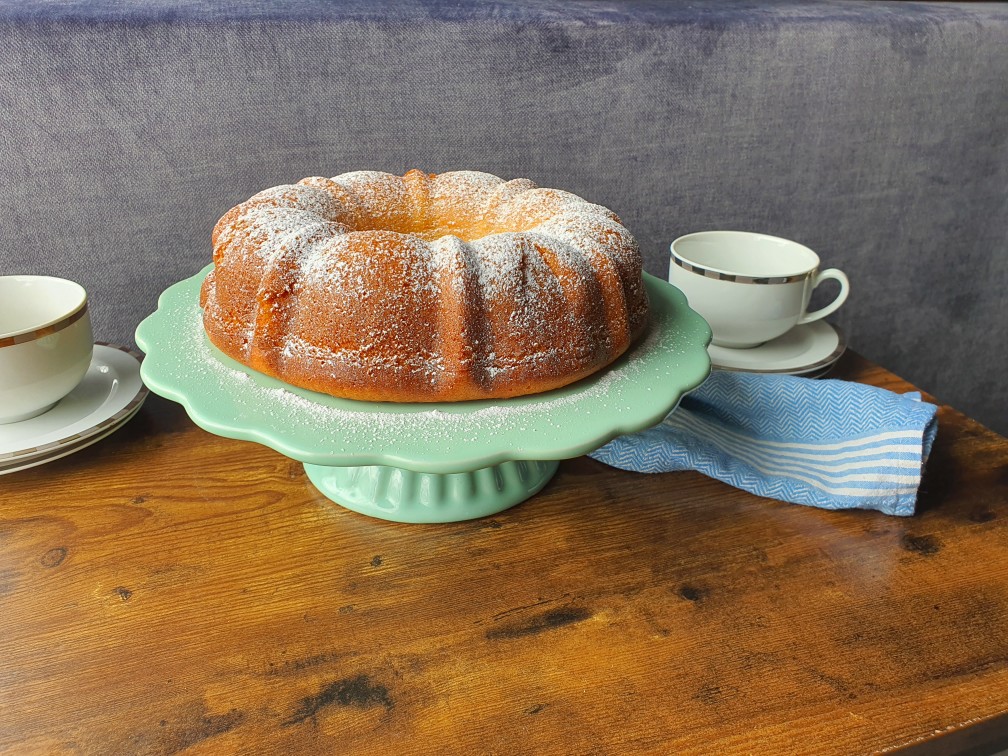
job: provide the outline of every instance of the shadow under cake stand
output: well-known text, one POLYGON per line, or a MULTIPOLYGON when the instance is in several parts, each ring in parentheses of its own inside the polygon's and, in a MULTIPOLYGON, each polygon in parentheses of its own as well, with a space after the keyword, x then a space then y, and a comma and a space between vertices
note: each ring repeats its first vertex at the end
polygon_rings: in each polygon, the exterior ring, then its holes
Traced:
POLYGON ((141 378, 152 391, 182 404, 195 424, 217 435, 261 443, 303 464, 310 481, 329 499, 356 512, 399 522, 450 522, 495 514, 534 495, 552 478, 560 461, 590 452, 617 436, 655 425, 676 406, 683 394, 699 385, 711 371, 707 348, 711 333, 705 321, 688 307, 684 295, 661 279, 644 274, 653 316, 646 336, 610 367, 573 385, 545 393, 504 400, 430 404, 402 404, 346 400, 294 387, 253 370, 225 356, 206 339, 198 299, 201 284, 210 267, 170 287, 159 298, 158 309, 138 326, 135 339, 145 354, 141 378))

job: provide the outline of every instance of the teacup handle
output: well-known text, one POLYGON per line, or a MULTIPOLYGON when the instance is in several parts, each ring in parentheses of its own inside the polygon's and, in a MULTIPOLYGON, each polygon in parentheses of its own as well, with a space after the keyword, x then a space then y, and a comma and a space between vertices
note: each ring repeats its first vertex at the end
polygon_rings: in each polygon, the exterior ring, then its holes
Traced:
POLYGON ((841 287, 839 293, 831 303, 820 309, 804 315, 799 319, 797 324, 804 324, 818 320, 836 311, 847 299, 849 292, 849 281, 846 275, 839 269, 831 268, 820 271, 814 279, 812 288, 815 289, 822 282, 829 279, 837 280, 841 287))

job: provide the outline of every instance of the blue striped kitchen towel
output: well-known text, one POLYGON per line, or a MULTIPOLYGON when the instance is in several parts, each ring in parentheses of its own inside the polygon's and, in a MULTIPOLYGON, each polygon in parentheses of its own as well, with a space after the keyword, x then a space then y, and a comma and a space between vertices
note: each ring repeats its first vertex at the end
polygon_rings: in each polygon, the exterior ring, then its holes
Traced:
POLYGON ((899 394, 867 385, 837 380, 819 380, 780 375, 716 371, 657 426, 617 438, 590 455, 596 459, 619 468, 641 472, 694 470, 760 496, 830 509, 867 508, 893 515, 912 516, 923 470, 937 431, 937 406, 922 401, 918 393, 899 394))

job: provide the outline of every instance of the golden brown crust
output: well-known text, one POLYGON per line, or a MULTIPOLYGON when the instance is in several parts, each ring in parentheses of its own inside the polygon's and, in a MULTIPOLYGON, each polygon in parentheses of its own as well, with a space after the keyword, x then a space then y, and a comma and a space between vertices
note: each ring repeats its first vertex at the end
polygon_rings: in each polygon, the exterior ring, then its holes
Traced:
POLYGON ((326 178, 313 177, 262 192, 224 214, 213 231, 215 269, 202 285, 200 299, 208 338, 225 354, 255 369, 298 386, 343 397, 371 401, 418 402, 503 398, 551 390, 584 378, 616 360, 647 327, 648 307, 637 244, 611 211, 559 190, 539 189, 525 179, 506 182, 484 173, 460 172, 436 175, 412 171, 401 177, 367 171, 326 178))

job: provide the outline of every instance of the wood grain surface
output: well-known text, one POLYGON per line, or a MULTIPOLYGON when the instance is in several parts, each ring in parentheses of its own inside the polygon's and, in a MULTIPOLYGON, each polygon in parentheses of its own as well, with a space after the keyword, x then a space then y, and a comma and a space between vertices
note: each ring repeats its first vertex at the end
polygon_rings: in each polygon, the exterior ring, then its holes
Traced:
MULTIPOLYGON (((299 464, 259 445, 216 437, 195 427, 179 406, 153 395, 133 421, 101 443, 48 465, 0 477, 0 749, 12 753, 157 754, 178 753, 484 753, 488 754, 757 753, 868 753, 909 748, 920 753, 976 752, 1008 736, 1008 441, 946 406, 921 491, 919 515, 902 519, 864 511, 830 512, 755 497, 694 473, 646 475, 617 471, 585 458, 563 462, 555 479, 534 499, 492 518, 448 525, 405 525, 374 520, 336 507, 314 490, 299 464)), ((911 386, 850 353, 837 375, 904 391, 911 386)))

